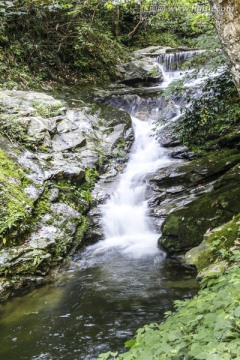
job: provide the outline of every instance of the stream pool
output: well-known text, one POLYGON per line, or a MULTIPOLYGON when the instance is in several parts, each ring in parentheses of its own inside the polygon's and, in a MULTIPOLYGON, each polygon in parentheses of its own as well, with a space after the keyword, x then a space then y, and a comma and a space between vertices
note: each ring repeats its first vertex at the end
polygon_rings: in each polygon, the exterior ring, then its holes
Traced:
POLYGON ((160 322, 163 318, 163 313, 172 308, 174 300, 191 297, 197 290, 197 284, 194 278, 195 274, 193 270, 182 267, 175 260, 163 259, 161 253, 142 259, 130 259, 121 253, 112 250, 98 258, 98 261, 91 264, 91 260, 85 261, 82 255, 76 258, 70 269, 63 277, 54 284, 36 289, 26 295, 14 298, 0 307, 1 318, 0 323, 0 360, 20 360, 27 359, 56 360, 60 359, 69 360, 93 360, 102 352, 110 350, 124 350, 123 346, 124 342, 133 336, 137 328, 151 322, 160 322))

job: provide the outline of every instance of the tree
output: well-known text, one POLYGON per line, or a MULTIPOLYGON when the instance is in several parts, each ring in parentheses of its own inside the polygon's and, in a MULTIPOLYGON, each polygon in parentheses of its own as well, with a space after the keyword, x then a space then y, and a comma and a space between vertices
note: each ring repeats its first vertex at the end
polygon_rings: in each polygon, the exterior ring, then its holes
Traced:
POLYGON ((215 21, 217 30, 221 39, 224 48, 229 60, 231 70, 235 80, 236 85, 240 94, 240 0, 210 0, 212 11, 215 21))

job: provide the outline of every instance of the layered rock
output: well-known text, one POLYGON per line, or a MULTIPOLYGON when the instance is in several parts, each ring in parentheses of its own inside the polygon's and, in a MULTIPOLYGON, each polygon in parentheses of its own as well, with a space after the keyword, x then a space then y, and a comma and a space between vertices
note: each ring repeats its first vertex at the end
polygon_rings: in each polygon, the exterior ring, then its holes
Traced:
POLYGON ((162 226, 162 235, 160 239, 160 246, 166 250, 169 254, 183 253, 202 242, 203 236, 207 230, 215 228, 228 221, 235 215, 240 212, 240 191, 238 185, 240 173, 240 158, 239 154, 233 154, 232 151, 223 151, 199 160, 195 160, 188 164, 177 168, 174 173, 169 172, 169 176, 156 177, 152 180, 162 192, 160 200, 162 206, 172 197, 170 204, 175 205, 175 209, 170 210, 170 214, 165 219, 162 226), (174 188, 175 190, 169 197, 169 191, 174 188), (164 194, 164 188, 166 189, 164 194))

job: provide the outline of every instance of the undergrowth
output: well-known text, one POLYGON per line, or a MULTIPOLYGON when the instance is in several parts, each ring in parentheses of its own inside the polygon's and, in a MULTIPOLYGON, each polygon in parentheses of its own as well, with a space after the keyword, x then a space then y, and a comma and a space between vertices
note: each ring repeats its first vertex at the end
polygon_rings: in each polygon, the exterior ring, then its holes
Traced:
POLYGON ((225 136, 231 132, 237 132, 240 120, 240 99, 232 79, 229 73, 224 72, 223 74, 216 78, 209 78, 203 88, 200 97, 192 101, 188 100, 190 104, 181 118, 177 127, 177 137, 187 146, 204 146, 208 142, 225 136))

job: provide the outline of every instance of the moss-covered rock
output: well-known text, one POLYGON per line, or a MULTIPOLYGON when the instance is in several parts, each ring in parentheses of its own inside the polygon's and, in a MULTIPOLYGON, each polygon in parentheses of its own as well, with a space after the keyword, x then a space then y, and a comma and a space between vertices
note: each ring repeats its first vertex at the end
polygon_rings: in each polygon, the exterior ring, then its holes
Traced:
POLYGON ((24 190, 30 182, 27 178, 22 169, 9 158, 4 151, 0 149, 0 205, 1 203, 0 212, 0 249, 7 245, 14 245, 16 242, 21 243, 21 237, 19 235, 26 230, 33 207, 33 202, 27 195, 24 190), (19 230, 16 232, 16 227, 19 230))
MULTIPOLYGON (((179 165, 173 164, 173 166, 163 170, 153 178, 152 177, 151 181, 160 187, 166 187, 183 185, 186 187, 191 187, 209 182, 218 178, 224 174, 235 166, 240 162, 240 155, 236 151, 227 149, 220 150, 221 151, 203 156, 203 155, 199 158, 187 163, 183 165, 179 165)), ((233 170, 233 176, 235 176, 237 169, 233 170)))
MULTIPOLYGON (((168 215, 162 226, 162 236, 159 241, 160 245, 169 253, 178 253, 185 252, 194 247, 198 246, 202 242, 204 233, 221 225, 232 219, 232 217, 240 212, 240 190, 239 186, 240 174, 239 155, 229 150, 223 150, 221 152, 196 160, 177 169, 174 177, 169 176, 170 184, 178 179, 181 173, 184 180, 184 171, 186 176, 186 183, 190 186, 201 185, 217 179, 212 186, 212 191, 205 193, 183 207, 174 211, 168 215)), ((164 184, 166 187, 166 178, 164 184)))
POLYGON ((191 265, 195 265, 199 271, 207 267, 212 263, 214 263, 220 259, 225 259, 229 261, 234 260, 234 253, 236 250, 240 250, 239 236, 240 234, 240 214, 236 215, 230 222, 226 223, 219 227, 207 232, 204 236, 204 240, 199 246, 192 249, 187 252, 185 256, 185 260, 187 264, 191 265))
POLYGON ((174 253, 185 252, 191 248, 200 244, 203 238, 204 233, 209 229, 213 229, 230 220, 234 214, 238 214, 240 211, 240 189, 230 184, 222 188, 201 196, 183 208, 172 212, 165 220, 162 227, 162 236, 160 239, 160 245, 169 253, 174 253))
POLYGON ((47 275, 51 273, 54 268, 66 262, 69 255, 74 253, 81 243, 89 225, 86 215, 92 202, 91 191, 100 174, 113 167, 116 173, 121 161, 125 158, 132 141, 131 117, 119 110, 104 106, 93 106, 71 109, 64 107, 62 102, 47 94, 31 91, 8 91, 0 90, 0 99, 0 174, 0 301, 27 284, 26 278, 30 283, 44 283, 47 275), (120 150, 122 158, 118 158, 120 150))

